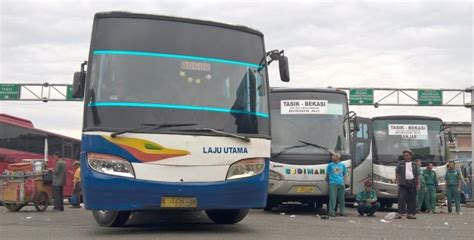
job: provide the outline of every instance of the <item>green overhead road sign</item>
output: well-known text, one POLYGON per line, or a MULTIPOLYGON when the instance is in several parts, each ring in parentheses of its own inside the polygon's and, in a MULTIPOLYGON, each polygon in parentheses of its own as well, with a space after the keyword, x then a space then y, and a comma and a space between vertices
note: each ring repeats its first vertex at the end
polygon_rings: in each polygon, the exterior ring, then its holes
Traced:
POLYGON ((20 85, 18 84, 0 84, 0 100, 18 100, 20 97, 20 85))
POLYGON ((374 98, 373 89, 350 89, 349 94, 350 100, 350 104, 355 105, 370 105, 374 104, 374 98))
POLYGON ((71 85, 67 85, 66 98, 66 100, 80 100, 80 98, 75 98, 72 96, 73 90, 73 86, 71 85))
POLYGON ((442 105, 443 97, 442 90, 418 90, 418 105, 423 106, 438 105, 442 105))

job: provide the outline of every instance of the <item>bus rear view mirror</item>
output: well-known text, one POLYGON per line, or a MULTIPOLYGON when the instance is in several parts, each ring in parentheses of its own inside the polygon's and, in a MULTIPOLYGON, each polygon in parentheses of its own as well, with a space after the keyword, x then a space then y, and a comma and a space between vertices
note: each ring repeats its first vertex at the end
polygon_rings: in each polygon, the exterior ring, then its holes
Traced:
POLYGON ((74 73, 73 84, 72 96, 75 98, 82 98, 84 97, 85 81, 86 75, 85 66, 87 65, 87 61, 84 61, 81 65, 81 70, 80 72, 76 72, 74 73))
POLYGON ((360 129, 360 122, 358 117, 356 115, 353 120, 353 130, 354 132, 358 132, 360 129))
POLYGON ((73 83, 73 87, 72 96, 75 98, 83 98, 84 94, 85 76, 86 76, 85 72, 75 72, 74 75, 73 83))
POLYGON ((289 82, 290 80, 289 71, 288 58, 285 56, 281 55, 279 58, 279 69, 281 81, 285 82, 289 82))
POLYGON ((448 134, 448 140, 450 143, 454 143, 454 139, 453 135, 451 131, 449 131, 448 134))

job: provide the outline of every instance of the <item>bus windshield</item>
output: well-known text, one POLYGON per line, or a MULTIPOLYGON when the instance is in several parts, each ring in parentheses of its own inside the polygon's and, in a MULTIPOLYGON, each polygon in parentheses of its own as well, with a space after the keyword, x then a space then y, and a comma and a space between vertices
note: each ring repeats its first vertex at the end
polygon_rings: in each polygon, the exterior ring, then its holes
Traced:
MULTIPOLYGON (((269 136, 269 120, 265 63, 260 64, 265 55, 262 39, 249 33, 225 30, 233 34, 249 35, 247 42, 230 39, 224 43, 242 47, 242 52, 225 53, 223 49, 218 53, 211 53, 218 50, 211 43, 217 40, 208 35, 209 39, 195 39, 189 36, 194 41, 177 41, 171 44, 163 36, 152 42, 147 42, 150 50, 127 50, 131 47, 116 45, 123 49, 101 50, 101 38, 92 53, 89 89, 88 109, 85 131, 98 129, 110 131, 140 127, 143 123, 166 124, 197 124, 192 128, 210 128, 232 133, 269 136), (201 49, 212 49, 207 53, 199 52, 201 49), (262 46, 261 51, 256 51, 255 46, 262 46), (255 49, 250 51, 247 45, 255 49), (254 55, 249 57, 249 52, 254 55)), ((191 33, 186 23, 171 23, 156 21, 151 26, 173 24, 169 34, 184 38, 191 33)), ((176 128, 162 129, 171 134, 184 134, 176 131, 176 128)), ((106 27, 106 22, 98 27, 98 31, 106 27)), ((202 25, 202 32, 207 33, 206 27, 202 25)), ((209 34, 216 30, 210 28, 209 34)))
POLYGON ((440 129, 443 122, 434 120, 406 119, 385 119, 383 120, 373 120, 373 127, 375 147, 376 156, 373 163, 388 165, 396 165, 402 154, 403 150, 410 149, 414 154, 414 159, 421 159, 424 163, 432 162, 436 165, 441 165, 445 161, 444 140, 444 135, 440 129))
MULTIPOLYGON (((272 123, 272 153, 277 153, 288 147, 302 144, 298 141, 304 141, 322 146, 332 151, 339 151, 344 155, 349 154, 348 122, 344 122, 344 116, 347 111, 347 103, 345 95, 322 92, 275 92, 270 95, 270 100, 272 123)), ((297 148, 287 151, 288 155, 295 153, 300 154, 327 155, 327 151, 319 148, 309 146, 297 148)))

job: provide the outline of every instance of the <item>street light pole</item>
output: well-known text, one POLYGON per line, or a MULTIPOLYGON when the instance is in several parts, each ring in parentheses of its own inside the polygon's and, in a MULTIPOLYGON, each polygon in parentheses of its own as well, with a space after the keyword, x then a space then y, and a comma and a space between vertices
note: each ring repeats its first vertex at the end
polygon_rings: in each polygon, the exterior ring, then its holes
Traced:
POLYGON ((471 203, 474 203, 474 196, 473 198, 474 190, 474 182, 473 184, 474 176, 473 178, 474 172, 474 129, 473 125, 474 121, 474 86, 471 86, 471 101, 470 105, 471 111, 471 177, 470 181, 471 187, 471 194, 470 199, 471 197, 471 203))

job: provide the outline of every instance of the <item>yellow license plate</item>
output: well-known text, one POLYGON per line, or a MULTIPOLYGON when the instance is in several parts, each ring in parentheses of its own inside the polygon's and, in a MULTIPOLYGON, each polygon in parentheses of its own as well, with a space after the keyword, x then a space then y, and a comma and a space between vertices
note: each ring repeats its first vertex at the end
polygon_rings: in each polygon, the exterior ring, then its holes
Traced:
POLYGON ((161 207, 164 208, 196 208, 197 206, 197 198, 189 197, 162 197, 161 200, 161 207))
POLYGON ((296 192, 301 193, 314 193, 315 191, 315 187, 311 186, 300 186, 296 187, 296 192))

